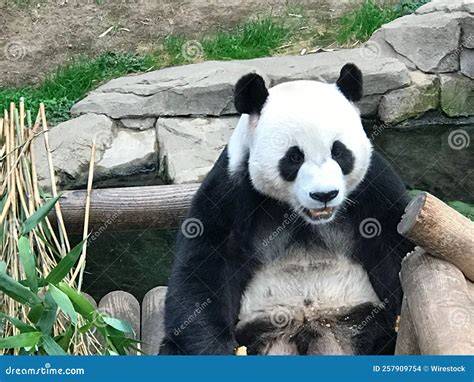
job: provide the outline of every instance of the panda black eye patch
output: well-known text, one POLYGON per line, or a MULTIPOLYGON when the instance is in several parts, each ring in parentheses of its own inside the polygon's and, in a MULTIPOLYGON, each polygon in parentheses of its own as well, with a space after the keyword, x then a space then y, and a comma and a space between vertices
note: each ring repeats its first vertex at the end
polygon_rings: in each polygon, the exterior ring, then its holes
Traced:
POLYGON ((343 143, 339 141, 334 141, 331 151, 332 158, 338 163, 341 168, 343 174, 346 175, 350 173, 353 169, 354 165, 354 157, 352 151, 347 148, 343 143))
POLYGON ((298 172, 304 161, 304 154, 301 149, 297 146, 291 146, 287 151, 285 155, 280 159, 279 164, 279 170, 281 175, 284 180, 289 181, 295 181, 298 172))

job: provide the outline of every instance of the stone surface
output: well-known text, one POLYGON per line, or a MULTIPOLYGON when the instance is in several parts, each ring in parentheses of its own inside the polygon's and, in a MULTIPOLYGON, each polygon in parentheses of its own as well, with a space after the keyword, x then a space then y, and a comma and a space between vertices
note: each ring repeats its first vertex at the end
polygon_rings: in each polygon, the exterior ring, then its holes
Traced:
POLYGON ((156 122, 156 118, 125 118, 120 120, 119 119, 119 124, 123 127, 128 129, 139 130, 145 130, 150 129, 154 127, 156 122))
MULTIPOLYGON (((105 150, 111 146, 113 139, 113 122, 104 115, 87 114, 60 124, 52 128, 49 133, 49 142, 56 175, 60 184, 75 185, 85 184, 90 159, 91 149, 91 145, 94 139, 96 144, 96 163, 102 159, 102 155, 105 150)), ((47 158, 43 136, 41 135, 35 140, 34 145, 36 156, 38 177, 41 185, 47 188, 51 185, 49 174, 47 158)))
POLYGON ((418 71, 411 73, 412 85, 402 89, 395 90, 383 96, 380 103, 378 112, 380 118, 384 123, 395 124, 410 118, 419 116, 428 111, 437 108, 439 103, 439 86, 438 81, 435 75, 428 75, 418 71))
POLYGON ((113 140, 110 147, 106 149, 101 158, 97 163, 97 173, 109 176, 129 176, 152 171, 157 169, 158 160, 156 149, 156 134, 154 129, 142 131, 132 131, 123 129, 118 131, 113 140))
POLYGON ((474 15, 470 15, 469 17, 465 17, 461 22, 462 36, 462 43, 463 47, 473 49, 474 47, 474 15))
POLYGON ((81 114, 90 112, 104 114, 114 118, 173 116, 206 115, 216 116, 234 113, 233 96, 233 87, 239 78, 245 74, 256 71, 255 67, 234 62, 219 62, 209 61, 201 63, 168 68, 139 75, 129 76, 115 79, 100 87, 75 105, 70 112, 74 114, 81 114))
POLYGON ((338 51, 301 56, 267 57, 243 61, 265 73, 273 85, 286 81, 303 79, 330 82, 334 82, 338 79, 342 66, 349 62, 355 63, 362 70, 364 77, 364 95, 382 94, 390 90, 405 86, 410 83, 408 69, 398 60, 385 57, 379 57, 364 49, 347 49, 338 51))
POLYGON ((474 49, 468 49, 466 48, 461 51, 460 59, 461 73, 471 78, 472 79, 474 79, 474 49))
MULTIPOLYGON (((399 60, 381 57, 371 57, 364 49, 354 49, 303 56, 274 57, 232 62, 208 62, 165 69, 140 75, 128 76, 113 80, 102 86, 75 105, 71 111, 74 115, 86 113, 104 114, 114 119, 155 118, 161 116, 180 116, 203 115, 217 116, 236 113, 233 103, 233 88, 238 79, 244 74, 257 71, 265 74, 272 85, 289 80, 310 79, 334 82, 339 76, 340 69, 346 62, 353 62, 359 65, 364 74, 364 90, 366 95, 382 94, 390 90, 409 85, 409 77, 407 69, 399 60)), ((377 104, 369 103, 366 108, 370 110, 376 109, 377 104)))
POLYGON ((440 76, 441 98, 441 108, 449 117, 466 116, 474 115, 474 81, 460 74, 444 74, 440 76))
POLYGON ((450 12, 459 11, 464 11, 474 13, 474 0, 433 0, 417 9, 415 14, 423 14, 430 13, 438 11, 450 12))
POLYGON ((397 55, 409 61, 419 69, 425 72, 435 73, 455 71, 459 69, 458 51, 461 32, 460 21, 466 17, 466 13, 460 12, 447 13, 443 12, 435 12, 426 14, 413 14, 402 17, 384 25, 380 31, 370 40, 382 46, 384 42, 388 44, 395 51, 397 55))
POLYGON ((218 118, 159 118, 156 125, 160 156, 160 171, 165 174, 174 183, 180 183, 201 182, 213 165, 228 141, 232 132, 238 121, 238 117, 222 117, 218 118))

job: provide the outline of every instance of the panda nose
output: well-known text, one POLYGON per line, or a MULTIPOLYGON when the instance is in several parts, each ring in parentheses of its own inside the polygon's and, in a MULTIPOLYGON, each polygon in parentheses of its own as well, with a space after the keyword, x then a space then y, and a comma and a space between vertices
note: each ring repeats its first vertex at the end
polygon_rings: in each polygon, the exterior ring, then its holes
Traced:
POLYGON ((325 192, 314 192, 310 193, 310 197, 315 200, 325 203, 326 203, 332 200, 338 195, 339 191, 337 190, 331 190, 333 191, 325 192))

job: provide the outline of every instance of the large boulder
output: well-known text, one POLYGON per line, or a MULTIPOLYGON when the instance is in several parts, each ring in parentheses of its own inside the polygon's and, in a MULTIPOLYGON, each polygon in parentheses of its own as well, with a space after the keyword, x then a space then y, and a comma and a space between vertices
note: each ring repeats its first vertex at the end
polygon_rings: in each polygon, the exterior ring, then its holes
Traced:
POLYGON ((381 100, 378 111, 380 119, 385 123, 392 124, 396 124, 407 119, 419 116, 430 110, 436 109, 439 104, 439 86, 437 77, 434 75, 428 75, 418 71, 411 73, 412 83, 409 87, 395 90, 384 95, 381 100))
POLYGON ((201 182, 212 167, 229 140, 232 132, 238 121, 238 117, 204 118, 159 118, 156 126, 159 145, 160 167, 163 176, 174 183, 182 183, 201 182))
POLYGON ((474 115, 474 82, 470 79, 460 74, 445 74, 440 75, 441 103, 442 110, 450 117, 469 116, 474 115))
POLYGON ((461 34, 461 22, 465 19, 471 17, 465 12, 457 12, 448 13, 440 11, 431 13, 413 14, 399 18, 385 25, 372 36, 368 43, 377 46, 381 54, 392 56, 401 60, 412 68, 416 68, 425 72, 434 73, 452 72, 459 70, 459 45, 461 34))
POLYGON ((104 114, 115 119, 143 118, 147 117, 170 116, 207 115, 217 116, 234 113, 233 96, 233 87, 239 78, 245 74, 258 70, 250 65, 233 62, 219 62, 209 61, 203 63, 167 68, 139 75, 128 76, 115 79, 98 88, 74 106, 71 111, 74 115, 86 113, 95 113, 104 114))
POLYGON ((466 48, 462 50, 460 57, 460 61, 461 73, 471 78, 472 79, 474 79, 474 49, 468 49, 466 48))

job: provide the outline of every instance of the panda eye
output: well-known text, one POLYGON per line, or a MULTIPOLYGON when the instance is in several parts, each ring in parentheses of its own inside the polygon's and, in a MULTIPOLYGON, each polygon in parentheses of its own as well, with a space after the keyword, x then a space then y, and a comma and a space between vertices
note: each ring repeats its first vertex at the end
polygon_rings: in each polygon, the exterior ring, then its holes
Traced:
POLYGON ((338 141, 336 141, 333 145, 332 149, 331 150, 331 154, 333 158, 339 158, 342 156, 343 152, 342 147, 338 144, 338 141))
POLYGON ((289 158, 292 163, 296 164, 300 164, 303 162, 304 158, 301 152, 298 151, 291 154, 289 158))

